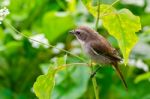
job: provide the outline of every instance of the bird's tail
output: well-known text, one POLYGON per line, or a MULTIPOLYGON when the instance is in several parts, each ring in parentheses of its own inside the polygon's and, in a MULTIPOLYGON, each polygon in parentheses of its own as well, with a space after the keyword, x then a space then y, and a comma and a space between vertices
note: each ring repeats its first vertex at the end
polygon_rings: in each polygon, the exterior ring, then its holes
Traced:
POLYGON ((114 67, 122 82, 126 90, 128 91, 128 87, 126 82, 123 76, 123 75, 120 70, 117 63, 112 65, 114 66, 114 67))

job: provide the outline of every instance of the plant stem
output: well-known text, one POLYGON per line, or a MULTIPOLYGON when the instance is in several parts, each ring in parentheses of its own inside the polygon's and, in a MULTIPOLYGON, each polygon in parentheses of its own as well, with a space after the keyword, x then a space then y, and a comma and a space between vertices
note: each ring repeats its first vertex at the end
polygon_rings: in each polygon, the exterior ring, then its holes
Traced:
MULTIPOLYGON (((96 99, 100 99, 99 96, 99 92, 97 83, 95 75, 93 78, 92 76, 92 82, 95 95, 95 97, 96 99)), ((93 72, 92 60, 90 63, 91 71, 91 75, 93 72)))
MULTIPOLYGON (((99 92, 97 83, 95 75, 93 78, 92 76, 92 82, 94 90, 95 96, 96 99, 100 99, 99 96, 99 92)), ((98 6, 97 11, 97 17, 95 27, 97 31, 98 29, 99 20, 100 14, 100 0, 98 0, 97 3, 98 6)), ((90 63, 91 71, 91 75, 93 72, 92 60, 90 63)))
POLYGON ((7 22, 6 22, 15 32, 21 35, 26 38, 28 38, 28 39, 36 42, 47 46, 53 48, 55 48, 61 51, 69 54, 79 59, 84 62, 86 62, 86 60, 74 54, 73 54, 70 52, 66 50, 58 48, 52 45, 43 43, 37 40, 31 38, 17 30, 17 29, 7 22))
POLYGON ((93 76, 92 81, 94 89, 95 97, 97 99, 101 99, 99 97, 99 93, 97 84, 95 76, 94 78, 93 76))

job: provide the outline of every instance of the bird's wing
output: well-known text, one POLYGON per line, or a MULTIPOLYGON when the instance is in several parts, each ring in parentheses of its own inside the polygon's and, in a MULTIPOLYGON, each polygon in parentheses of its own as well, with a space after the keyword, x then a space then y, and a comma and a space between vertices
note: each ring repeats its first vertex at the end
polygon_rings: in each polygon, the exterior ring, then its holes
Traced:
POLYGON ((94 41, 90 42, 91 49, 94 54, 99 55, 103 55, 115 61, 116 59, 116 61, 120 61, 121 59, 118 55, 117 51, 113 48, 105 38, 101 37, 101 38, 97 40, 92 40, 94 41))

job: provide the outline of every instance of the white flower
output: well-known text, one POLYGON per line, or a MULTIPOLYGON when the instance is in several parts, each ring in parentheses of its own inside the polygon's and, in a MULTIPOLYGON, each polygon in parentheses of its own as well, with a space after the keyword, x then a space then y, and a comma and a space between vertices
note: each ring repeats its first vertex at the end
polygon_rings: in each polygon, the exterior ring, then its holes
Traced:
POLYGON ((128 4, 133 4, 139 6, 143 6, 144 4, 144 0, 122 0, 123 3, 128 4))
POLYGON ((71 51, 71 53, 76 54, 81 54, 82 51, 81 48, 73 48, 71 51))
POLYGON ((53 57, 53 59, 52 57, 50 61, 56 63, 58 58, 57 57, 53 57))
POLYGON ((132 59, 130 59, 129 62, 129 66, 134 66, 140 69, 142 69, 147 72, 148 71, 149 71, 148 65, 144 63, 141 59, 136 60, 132 59))
POLYGON ((71 43, 72 47, 70 51, 72 52, 70 53, 77 54, 81 54, 82 51, 80 47, 80 42, 77 40, 73 40, 71 43))
POLYGON ((147 65, 148 64, 146 64, 140 59, 138 59, 136 64, 137 66, 138 67, 144 70, 145 71, 149 71, 149 69, 147 65))
POLYGON ((29 37, 32 39, 34 39, 29 41, 32 43, 32 47, 37 48, 41 47, 39 46, 41 45, 45 48, 48 48, 49 46, 48 47, 49 43, 47 39, 47 37, 46 39, 44 34, 38 34, 34 36, 29 37), (35 41, 34 41, 32 40, 37 40, 35 41), (42 42, 44 44, 41 44, 42 42), (39 42, 35 42, 37 41, 38 41, 39 42), (39 43, 40 41, 41 43, 39 43))
POLYGON ((5 7, 2 9, 0 9, 0 22, 1 24, 1 20, 2 22, 4 18, 10 13, 8 9, 5 7))
POLYGON ((52 49, 52 50, 54 54, 56 54, 60 53, 60 50, 58 49, 63 49, 65 47, 64 43, 59 43, 54 47, 57 47, 52 49))
POLYGON ((77 40, 73 40, 71 43, 72 46, 80 46, 80 44, 77 40))
POLYGON ((145 9, 145 12, 149 13, 150 11, 150 0, 147 0, 147 5, 145 9))

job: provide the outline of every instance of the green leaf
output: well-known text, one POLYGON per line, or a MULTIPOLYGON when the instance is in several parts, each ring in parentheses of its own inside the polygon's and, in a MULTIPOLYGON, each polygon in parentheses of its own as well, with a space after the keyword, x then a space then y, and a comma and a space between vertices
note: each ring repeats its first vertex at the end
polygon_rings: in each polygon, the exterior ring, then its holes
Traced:
POLYGON ((6 54, 12 56, 10 55, 14 54, 18 52, 20 50, 18 49, 22 47, 22 42, 12 41, 8 43, 5 45, 4 51, 6 54))
POLYGON ((50 13, 46 13, 43 19, 43 30, 46 36, 50 42, 52 42, 58 38, 60 36, 66 32, 66 31, 74 26, 74 22, 72 16, 70 14, 63 12, 48 12, 50 13))
POLYGON ((0 99, 12 99, 13 98, 13 94, 12 90, 7 88, 6 86, 6 88, 2 86, 0 86, 0 99))
POLYGON ((136 83, 139 83, 140 81, 147 80, 150 78, 150 72, 148 72, 143 74, 142 74, 136 77, 137 78, 133 81, 136 83))
POLYGON ((34 91, 36 95, 39 99, 51 99, 51 94, 53 90, 55 83, 55 76, 58 71, 62 70, 65 66, 62 65, 66 64, 66 56, 64 60, 64 58, 58 58, 57 61, 55 61, 53 65, 52 63, 49 67, 48 73, 44 75, 40 75, 37 79, 33 86, 34 90, 34 91), (57 68, 56 66, 57 63, 57 68))
MULTIPOLYGON (((119 44, 120 49, 123 54, 124 59, 125 59, 124 63, 126 64, 128 62, 128 58, 131 51, 135 44, 137 43, 138 39, 135 33, 136 32, 140 30, 141 28, 140 18, 139 17, 134 15, 127 9, 122 9, 118 11, 110 5, 102 4, 100 6, 100 18, 102 19, 104 27, 108 30, 109 34, 110 34, 116 38, 119 44)), ((92 4, 92 0, 83 0, 83 2, 86 6, 89 11, 93 16, 97 17, 97 6, 93 6, 92 4)))
POLYGON ((123 56, 125 60, 125 65, 128 62, 128 58, 131 51, 135 44, 137 43, 138 39, 135 33, 136 32, 140 30, 141 28, 140 22, 140 18, 136 16, 135 16, 127 9, 123 9, 113 14, 106 16, 102 17, 103 22, 104 26, 108 31, 109 33, 115 37, 118 41, 121 51, 123 54, 123 56))

